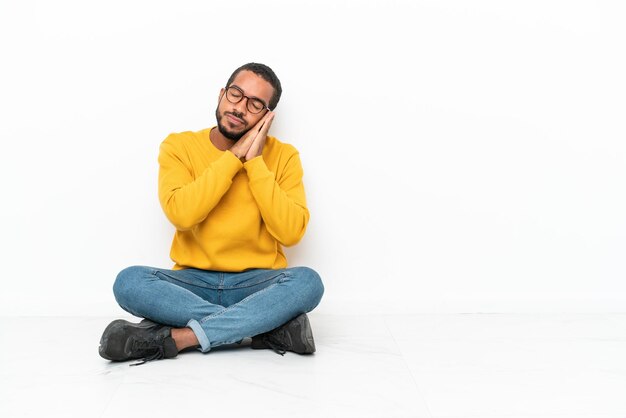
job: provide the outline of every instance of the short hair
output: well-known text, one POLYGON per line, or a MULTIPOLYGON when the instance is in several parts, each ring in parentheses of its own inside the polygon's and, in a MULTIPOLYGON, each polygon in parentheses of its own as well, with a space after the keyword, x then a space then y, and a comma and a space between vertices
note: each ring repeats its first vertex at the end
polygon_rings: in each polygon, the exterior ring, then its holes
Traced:
POLYGON ((272 85, 274 91, 269 103, 268 106, 271 110, 274 110, 280 99, 282 93, 282 89, 280 81, 272 69, 264 64, 256 63, 247 63, 236 69, 227 81, 226 87, 230 86, 237 75, 242 71, 250 71, 259 76, 272 85))

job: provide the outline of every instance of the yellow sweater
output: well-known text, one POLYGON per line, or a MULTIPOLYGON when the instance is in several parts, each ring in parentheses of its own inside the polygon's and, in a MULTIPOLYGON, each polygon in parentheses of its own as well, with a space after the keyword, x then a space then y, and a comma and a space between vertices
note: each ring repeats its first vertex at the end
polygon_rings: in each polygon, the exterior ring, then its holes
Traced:
POLYGON ((303 172, 298 152, 293 146, 281 142, 268 135, 262 155, 244 163, 229 151, 219 151, 208 138, 211 128, 195 132, 183 132, 169 135, 160 145, 159 158, 159 199, 166 216, 176 228, 170 254, 171 259, 176 263, 172 269, 194 268, 230 272, 238 272, 253 268, 277 269, 287 267, 287 261, 282 247, 296 244, 304 235, 309 217, 302 180, 303 172))

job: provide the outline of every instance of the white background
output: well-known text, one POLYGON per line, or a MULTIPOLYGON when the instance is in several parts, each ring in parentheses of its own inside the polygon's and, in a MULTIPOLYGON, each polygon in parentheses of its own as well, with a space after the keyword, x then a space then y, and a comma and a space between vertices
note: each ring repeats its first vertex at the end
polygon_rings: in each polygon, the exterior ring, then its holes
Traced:
POLYGON ((1 1, 0 15, 1 262, 0 315, 117 315, 124 312, 114 302, 111 287, 118 270, 136 264, 170 268, 169 249, 173 232, 157 200, 158 145, 169 133, 212 127, 218 92, 236 66, 252 61, 267 63, 277 72, 285 89, 271 133, 301 150, 311 217, 306 239, 289 251, 292 265, 308 265, 321 272, 327 291, 320 312, 527 312, 531 311, 626 312, 626 124, 626 9, 621 1, 310 1, 239 1, 235 2, 89 1, 1 1))

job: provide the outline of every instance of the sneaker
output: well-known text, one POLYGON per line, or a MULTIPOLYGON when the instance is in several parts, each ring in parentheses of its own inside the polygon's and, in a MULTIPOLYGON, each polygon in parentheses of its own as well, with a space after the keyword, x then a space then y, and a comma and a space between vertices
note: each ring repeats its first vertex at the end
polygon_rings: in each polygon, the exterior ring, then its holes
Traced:
POLYGON ((291 351, 300 354, 310 354, 315 352, 315 345, 310 324, 306 314, 301 314, 283 325, 271 331, 252 337, 251 348, 256 349, 272 349, 279 354, 284 355, 286 351, 291 351))
POLYGON ((142 359, 140 363, 131 364, 131 366, 143 364, 148 361, 176 357, 178 353, 175 342, 171 337, 171 327, 155 323, 146 319, 137 324, 122 320, 116 320, 110 323, 105 329, 100 341, 99 352, 100 356, 106 359, 114 361, 125 361, 135 359, 142 359))

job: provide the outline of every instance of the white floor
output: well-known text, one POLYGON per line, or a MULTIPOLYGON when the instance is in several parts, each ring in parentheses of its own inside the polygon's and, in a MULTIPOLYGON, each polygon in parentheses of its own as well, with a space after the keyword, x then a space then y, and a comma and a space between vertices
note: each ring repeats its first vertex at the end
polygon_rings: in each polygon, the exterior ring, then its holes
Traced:
POLYGON ((151 362, 131 368, 128 363, 111 363, 98 357, 97 350, 102 329, 114 318, 0 318, 0 417, 177 417, 185 415, 207 417, 231 415, 261 417, 366 417, 389 418, 396 417, 613 418, 626 418, 626 315, 483 315, 337 316, 312 313, 310 317, 318 350, 314 356, 299 356, 290 352, 282 357, 268 350, 252 350, 245 345, 215 350, 207 354, 197 352, 183 353, 175 359, 151 362))

